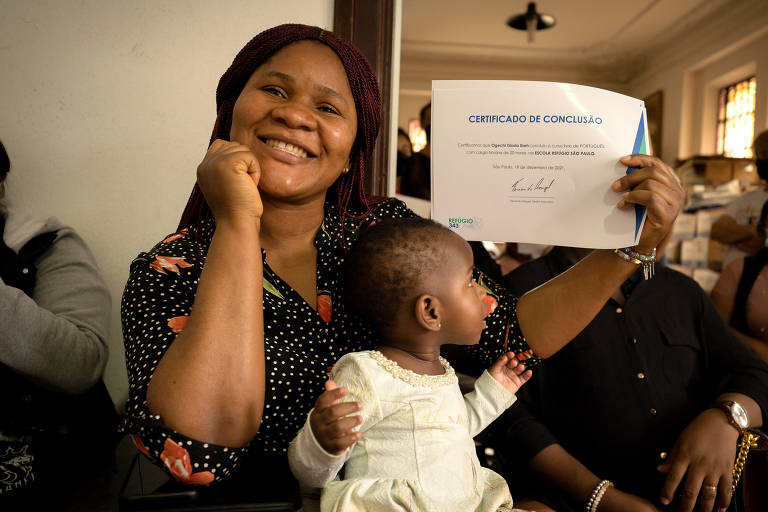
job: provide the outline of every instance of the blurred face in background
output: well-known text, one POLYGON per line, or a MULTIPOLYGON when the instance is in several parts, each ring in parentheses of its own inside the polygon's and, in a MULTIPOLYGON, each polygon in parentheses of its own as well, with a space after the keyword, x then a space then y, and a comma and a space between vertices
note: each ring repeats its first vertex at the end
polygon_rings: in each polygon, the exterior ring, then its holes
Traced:
POLYGON ((409 157, 412 155, 411 143, 409 138, 405 135, 399 132, 397 142, 397 150, 405 155, 409 157))

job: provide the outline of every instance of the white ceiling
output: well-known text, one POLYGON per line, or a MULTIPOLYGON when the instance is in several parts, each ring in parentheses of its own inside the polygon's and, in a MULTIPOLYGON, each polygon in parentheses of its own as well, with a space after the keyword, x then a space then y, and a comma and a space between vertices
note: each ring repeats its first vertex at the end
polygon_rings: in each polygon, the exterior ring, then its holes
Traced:
POLYGON ((526 32, 509 28, 506 24, 508 17, 525 12, 528 1, 519 0, 403 0, 401 53, 403 73, 417 73, 420 67, 431 66, 433 74, 435 63, 464 60, 470 65, 474 62, 505 62, 544 68, 587 68, 612 74, 617 82, 625 82, 635 73, 643 69, 649 51, 662 45, 691 30, 703 19, 739 3, 740 0, 542 0, 536 3, 537 11, 555 16, 556 25, 548 30, 537 31, 534 43, 528 43, 526 32))

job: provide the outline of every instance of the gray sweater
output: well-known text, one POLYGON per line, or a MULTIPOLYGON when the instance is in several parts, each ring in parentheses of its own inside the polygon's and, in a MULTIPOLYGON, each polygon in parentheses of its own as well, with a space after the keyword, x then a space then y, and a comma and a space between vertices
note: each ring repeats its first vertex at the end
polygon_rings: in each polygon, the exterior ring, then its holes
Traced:
POLYGON ((44 221, 28 217, 16 211, 4 200, 0 200, 0 213, 7 218, 3 238, 6 245, 16 252, 29 240, 39 234, 58 230, 58 235, 49 249, 36 260, 37 275, 32 299, 17 288, 6 285, 0 278, 0 361, 35 382, 56 391, 75 394, 85 391, 97 382, 102 375, 108 356, 107 339, 111 299, 105 283, 100 275, 94 258, 83 241, 71 228, 61 225, 54 217, 44 221))

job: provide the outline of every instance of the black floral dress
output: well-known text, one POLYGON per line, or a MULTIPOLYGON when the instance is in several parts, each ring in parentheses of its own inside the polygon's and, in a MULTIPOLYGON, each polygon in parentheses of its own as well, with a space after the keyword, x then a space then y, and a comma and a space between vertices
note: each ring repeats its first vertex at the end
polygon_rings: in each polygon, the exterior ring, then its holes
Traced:
MULTIPOLYGON (((214 228, 210 226, 197 233, 190 227, 169 236, 147 253, 142 253, 132 262, 130 275, 122 299, 121 311, 129 384, 129 396, 123 428, 131 434, 138 448, 153 461, 166 467, 171 475, 184 483, 205 484, 231 478, 245 460, 273 454, 283 456, 290 442, 302 426, 317 397, 324 391, 324 382, 330 369, 340 357, 349 352, 374 349, 378 344, 377 337, 363 320, 348 311, 341 296, 344 257, 356 230, 379 219, 415 216, 400 200, 382 202, 364 221, 349 221, 342 235, 336 207, 327 203, 323 223, 315 238, 318 257, 316 282, 318 295, 316 311, 268 266, 264 252, 263 300, 266 371, 266 397, 260 430, 248 446, 241 448, 228 448, 191 439, 165 427, 161 417, 150 413, 146 400, 147 385, 158 363, 178 332, 183 329, 191 308, 214 228)), ((478 272, 475 276, 488 292, 489 316, 480 344, 466 348, 469 357, 487 368, 503 351, 514 350, 523 359, 533 356, 517 326, 516 298, 478 272)))

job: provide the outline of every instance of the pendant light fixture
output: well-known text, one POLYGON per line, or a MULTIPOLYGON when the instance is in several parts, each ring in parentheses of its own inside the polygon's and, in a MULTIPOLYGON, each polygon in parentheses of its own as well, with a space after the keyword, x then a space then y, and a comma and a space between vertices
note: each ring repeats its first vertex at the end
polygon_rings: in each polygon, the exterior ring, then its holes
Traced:
POLYGON ((514 29, 527 31, 528 37, 528 43, 532 43, 534 40, 535 31, 549 29, 555 25, 555 18, 549 14, 537 13, 535 2, 529 2, 525 13, 520 14, 510 17, 507 22, 507 25, 514 29))

